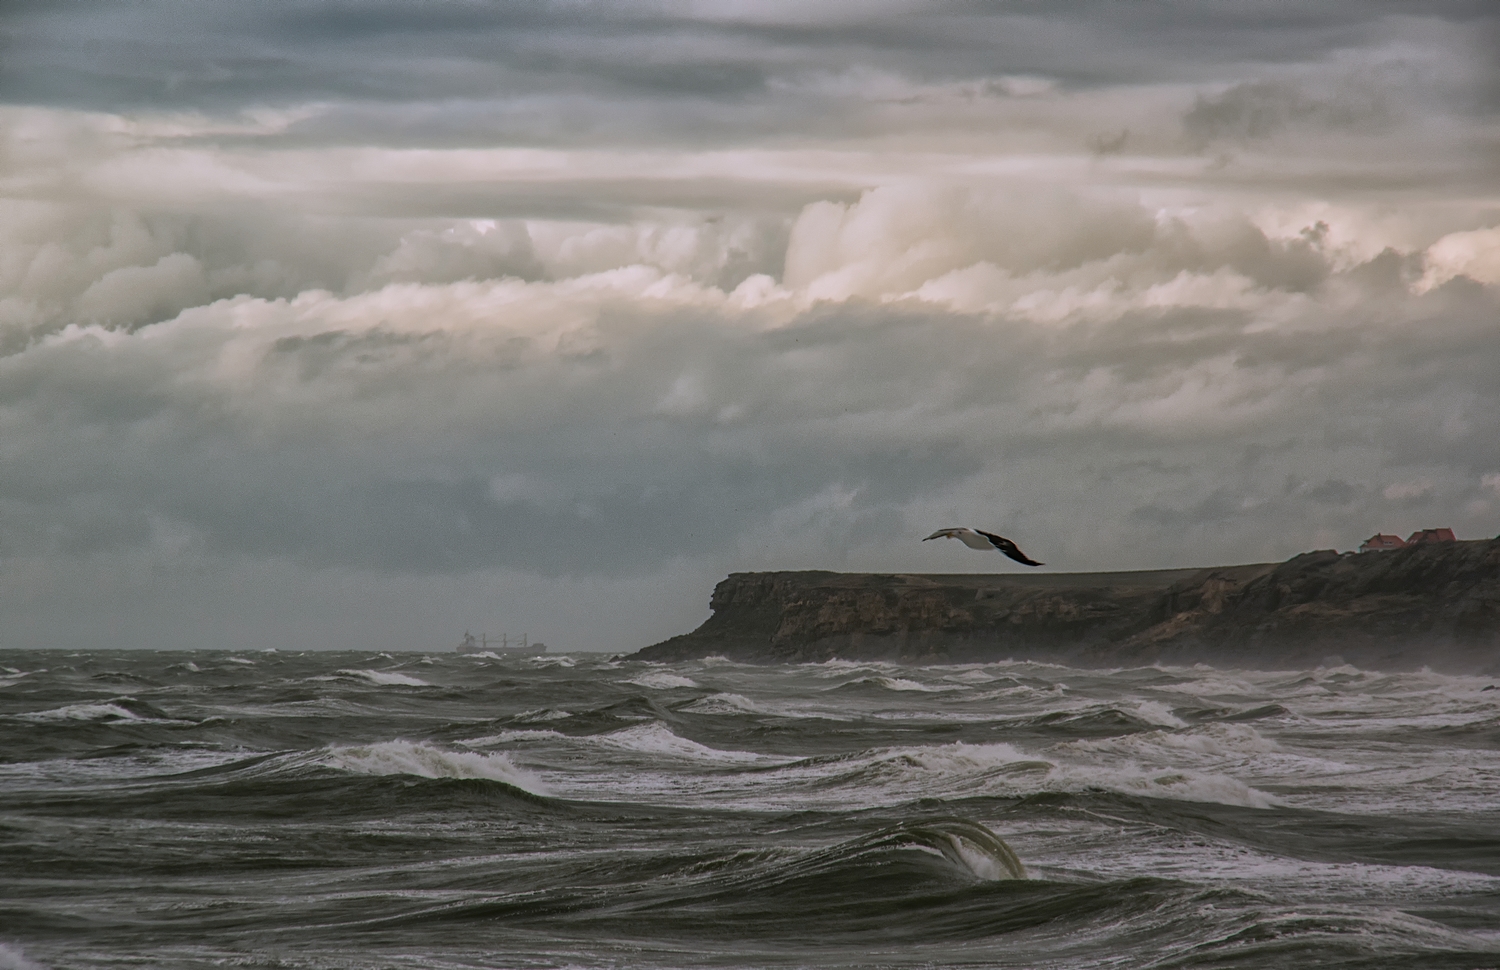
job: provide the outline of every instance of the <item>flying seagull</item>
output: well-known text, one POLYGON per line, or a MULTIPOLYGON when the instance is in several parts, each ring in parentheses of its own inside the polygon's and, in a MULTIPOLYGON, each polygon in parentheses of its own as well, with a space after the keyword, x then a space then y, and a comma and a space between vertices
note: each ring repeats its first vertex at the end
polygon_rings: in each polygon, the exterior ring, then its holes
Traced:
POLYGON ((1027 557, 1012 540, 980 530, 959 527, 941 529, 921 541, 945 537, 958 539, 970 548, 984 550, 997 549, 1011 559, 1028 566, 1044 565, 1027 557))

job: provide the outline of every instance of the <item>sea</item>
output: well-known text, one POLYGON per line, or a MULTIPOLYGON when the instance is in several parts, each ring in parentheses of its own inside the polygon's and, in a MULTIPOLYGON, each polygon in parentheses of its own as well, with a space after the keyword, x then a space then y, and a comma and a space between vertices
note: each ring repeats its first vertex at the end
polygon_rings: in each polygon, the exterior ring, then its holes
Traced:
POLYGON ((1332 668, 1264 671, 1196 666, 1089 670, 1020 661, 933 667, 844 662, 760 667, 717 658, 665 665, 595 654, 530 657, 403 653, 3 651, 0 659, 0 970, 83 968, 1231 968, 1500 968, 1500 694, 1486 678, 1332 668))

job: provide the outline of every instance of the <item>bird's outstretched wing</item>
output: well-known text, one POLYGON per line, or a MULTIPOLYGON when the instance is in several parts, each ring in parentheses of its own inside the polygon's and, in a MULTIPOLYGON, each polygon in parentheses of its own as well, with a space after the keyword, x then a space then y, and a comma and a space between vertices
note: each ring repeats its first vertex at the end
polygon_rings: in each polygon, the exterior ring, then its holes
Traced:
POLYGON ((974 530, 990 541, 994 547, 1013 560, 1028 566, 1039 566, 1045 564, 1034 560, 1026 556, 1012 540, 981 530, 974 530))

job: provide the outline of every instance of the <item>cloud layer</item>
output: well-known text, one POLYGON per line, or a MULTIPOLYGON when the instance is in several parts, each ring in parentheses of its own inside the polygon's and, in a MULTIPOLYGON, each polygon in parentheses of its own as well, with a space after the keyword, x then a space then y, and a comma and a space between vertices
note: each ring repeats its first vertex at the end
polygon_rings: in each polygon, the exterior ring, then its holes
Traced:
POLYGON ((859 19, 807 5, 514 6, 321 4, 246 19, 228 6, 141 4, 111 15, 119 53, 87 59, 101 26, 70 6, 25 7, 10 26, 0 119, 0 605, 11 646, 62 643, 433 646, 434 627, 520 622, 570 646, 626 649, 691 623, 723 570, 786 567, 950 571, 999 566, 914 541, 940 525, 971 524, 1011 535, 1054 568, 1083 570, 1262 560, 1440 524, 1471 537, 1500 533, 1500 207, 1494 65, 1479 44, 1496 23, 1477 5, 1312 6, 1291 22, 1203 5, 1156 27, 1114 4, 1024 15, 924 12, 893 3, 859 19))

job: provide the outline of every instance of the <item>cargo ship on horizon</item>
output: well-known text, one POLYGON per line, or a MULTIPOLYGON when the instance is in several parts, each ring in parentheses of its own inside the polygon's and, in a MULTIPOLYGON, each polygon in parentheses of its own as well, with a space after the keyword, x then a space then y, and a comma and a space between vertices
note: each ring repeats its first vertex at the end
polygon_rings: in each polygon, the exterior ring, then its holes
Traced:
POLYGON ((528 635, 522 634, 520 645, 512 645, 507 634, 502 634, 498 641, 484 634, 477 637, 467 630, 456 650, 461 654, 474 654, 493 653, 497 655, 522 656, 537 656, 545 654, 547 649, 546 645, 540 642, 530 643, 528 635))

